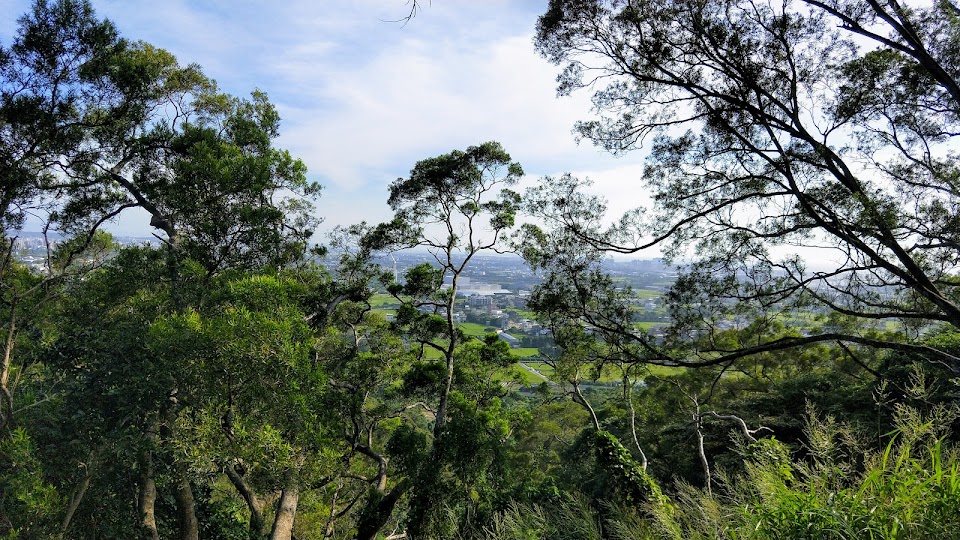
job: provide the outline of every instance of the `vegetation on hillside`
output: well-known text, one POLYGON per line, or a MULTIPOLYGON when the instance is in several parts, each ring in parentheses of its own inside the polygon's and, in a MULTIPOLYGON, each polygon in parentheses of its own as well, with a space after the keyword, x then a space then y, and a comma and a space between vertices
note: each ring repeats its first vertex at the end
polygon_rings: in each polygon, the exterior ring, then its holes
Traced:
POLYGON ((121 35, 84 0, 36 0, 11 42, 0 47, 0 217, 5 233, 0 259, 0 538, 355 539, 573 539, 960 538, 960 157, 960 8, 946 0, 923 6, 868 0, 749 1, 745 0, 551 0, 537 26, 535 47, 561 68, 559 92, 593 91, 596 117, 577 124, 578 135, 618 154, 648 142, 653 147, 642 181, 656 202, 606 225, 605 204, 572 175, 549 178, 522 195, 512 189, 524 171, 498 142, 486 142, 419 161, 384 194, 394 214, 389 223, 348 226, 334 233, 330 250, 310 248, 319 186, 308 181, 303 163, 275 145, 281 120, 266 95, 227 96, 195 65, 182 65, 166 51, 121 35), (512 307, 515 317, 534 318, 550 333, 513 350, 490 326, 458 320, 461 282, 481 253, 515 249, 540 279, 526 307, 512 307), (651 295, 603 271, 609 253, 636 253, 655 245, 678 264, 663 305, 638 309, 651 295), (131 207, 147 212, 159 244, 120 247, 101 228, 131 207), (28 268, 15 257, 15 238, 29 214, 45 220, 49 253, 43 268, 28 268), (426 249, 426 260, 399 276, 373 262, 387 252, 412 247, 426 249), (818 246, 837 254, 835 269, 812 270, 781 247, 818 246))

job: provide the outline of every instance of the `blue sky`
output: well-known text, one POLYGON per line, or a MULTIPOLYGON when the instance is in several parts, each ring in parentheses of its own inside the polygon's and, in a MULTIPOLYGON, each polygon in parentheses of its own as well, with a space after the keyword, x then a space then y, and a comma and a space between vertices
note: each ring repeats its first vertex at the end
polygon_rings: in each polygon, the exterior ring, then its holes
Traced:
MULTIPOLYGON (((498 140, 525 169, 528 184, 541 177, 569 172, 593 179, 595 190, 611 199, 611 209, 618 212, 646 202, 639 179, 642 162, 641 152, 617 159, 585 142, 577 146, 571 131, 574 121, 591 117, 588 95, 557 99, 553 82, 559 70, 534 53, 532 38, 537 16, 546 8, 546 0, 433 0, 407 25, 387 21, 402 17, 410 7, 401 0, 301 0, 265 2, 246 0, 92 0, 98 15, 111 19, 125 38, 143 40, 174 53, 181 63, 196 63, 226 91, 243 96, 256 87, 268 93, 284 120, 278 144, 306 162, 310 177, 326 187, 316 209, 325 222, 316 240, 334 225, 388 219, 387 184, 408 173, 415 161, 488 140, 498 140)), ((15 19, 30 7, 29 0, 0 0, 0 42, 8 43, 15 30, 15 19)), ((150 233, 145 215, 127 215, 112 227, 116 232, 142 236, 150 233)))

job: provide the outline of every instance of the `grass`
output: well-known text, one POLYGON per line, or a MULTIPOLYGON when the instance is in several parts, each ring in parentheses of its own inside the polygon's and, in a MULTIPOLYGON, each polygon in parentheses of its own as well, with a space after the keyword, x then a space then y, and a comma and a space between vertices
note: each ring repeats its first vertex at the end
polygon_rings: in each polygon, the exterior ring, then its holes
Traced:
MULTIPOLYGON (((686 368, 650 365, 646 367, 650 377, 664 377, 676 375, 682 372, 686 368)), ((615 368, 608 368, 602 373, 600 378, 595 382, 604 383, 617 383, 622 381, 622 372, 615 368)), ((529 361, 523 362, 548 378, 553 376, 554 368, 545 362, 529 361)))
POLYGON ((523 362, 527 365, 536 370, 545 376, 550 378, 554 372, 553 367, 543 362, 523 362))
POLYGON ((461 322, 456 325, 468 336, 483 337, 490 333, 486 329, 491 327, 476 323, 461 322))
POLYGON ((518 375, 523 384, 530 385, 537 385, 545 381, 544 380, 518 364, 516 364, 511 367, 512 371, 518 375))
POLYGON ((649 330, 655 327, 662 326, 666 326, 669 324, 662 322, 645 321, 641 322, 637 322, 633 325, 638 329, 649 330))
POLYGON ((663 292, 648 289, 636 288, 632 290, 632 292, 634 297, 641 300, 645 300, 657 298, 663 296, 663 292))
POLYGON ((514 308, 508 308, 503 310, 506 312, 510 312, 515 313, 519 316, 526 319, 533 320, 536 318, 536 314, 532 311, 524 309, 514 308))
POLYGON ((387 294, 379 293, 373 295, 370 300, 371 307, 374 309, 381 309, 387 307, 392 307, 394 308, 399 307, 399 302, 395 298, 387 294))

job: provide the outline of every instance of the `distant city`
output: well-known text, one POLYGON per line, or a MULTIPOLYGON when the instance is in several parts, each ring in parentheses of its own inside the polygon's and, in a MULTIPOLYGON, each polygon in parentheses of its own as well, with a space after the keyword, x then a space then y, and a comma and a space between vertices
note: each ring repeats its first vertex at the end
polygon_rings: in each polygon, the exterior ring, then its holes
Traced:
MULTIPOLYGON (((46 271, 46 263, 48 252, 53 250, 64 240, 63 236, 53 232, 45 234, 39 232, 7 231, 6 236, 14 239, 12 248, 14 257, 19 261, 35 271, 41 272, 46 271)), ((119 236, 113 235, 113 241, 122 246, 143 245, 157 245, 160 241, 153 237, 139 237, 119 236)))
MULTIPOLYGON (((534 314, 527 309, 527 302, 534 287, 541 281, 517 255, 476 255, 458 281, 458 296, 463 299, 453 317, 468 334, 478 335, 495 332, 513 348, 526 349, 533 355, 535 350, 553 344, 548 331, 535 320, 534 314)), ((617 260, 610 258, 603 262, 602 267, 615 281, 631 288, 633 292, 634 319, 656 335, 657 328, 670 322, 661 297, 676 279, 676 271, 659 259, 639 260, 617 260)), ((393 254, 374 261, 386 268, 391 269, 400 281, 408 268, 430 261, 430 255, 424 252, 408 251, 393 254)), ((387 314, 389 320, 392 316, 392 309, 399 305, 382 294, 377 306, 387 314)))
MULTIPOLYGON (((533 313, 527 310, 527 302, 533 289, 541 280, 518 255, 475 255, 458 284, 459 308, 455 314, 455 320, 475 335, 496 331, 511 347, 534 349, 551 344, 549 332, 536 322, 533 313)), ((617 282, 632 288, 635 320, 645 324, 652 332, 669 321, 661 297, 676 279, 676 270, 659 259, 617 260, 609 257, 602 264, 603 269, 617 282)), ((53 250, 63 239, 61 235, 32 232, 17 232, 14 236, 13 254, 15 258, 37 272, 45 272, 48 250, 53 250)), ((400 282, 407 270, 415 266, 433 260, 426 251, 408 250, 381 257, 373 261, 391 271, 400 282)), ((114 236, 114 241, 121 246, 160 244, 157 238, 114 236)), ((392 319, 393 308, 397 307, 386 294, 381 294, 377 307, 392 319)))

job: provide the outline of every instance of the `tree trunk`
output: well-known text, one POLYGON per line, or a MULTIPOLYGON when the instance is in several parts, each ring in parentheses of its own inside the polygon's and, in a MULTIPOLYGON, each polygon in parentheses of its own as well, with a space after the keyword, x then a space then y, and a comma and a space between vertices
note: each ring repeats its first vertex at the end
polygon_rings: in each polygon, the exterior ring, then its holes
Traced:
POLYGON ((374 507, 365 509, 357 525, 356 540, 373 540, 386 524, 391 516, 396 504, 402 496, 409 488, 412 485, 408 479, 404 479, 388 494, 387 494, 374 503, 374 507))
POLYGON ((157 497, 156 482, 155 484, 152 450, 147 448, 142 455, 142 467, 140 503, 141 526, 143 533, 143 537, 152 540, 159 540, 159 533, 157 527, 155 512, 155 505, 157 497))
POLYGON ((87 473, 84 477, 80 484, 71 497, 70 501, 60 527, 59 534, 59 538, 65 538, 70 526, 72 519, 90 484, 92 479, 92 473, 87 473))
POLYGON ((12 358, 15 341, 16 327, 15 303, 9 307, 10 313, 5 339, 2 366, 0 366, 0 393, 2 393, 2 403, 0 403, 0 430, 11 431, 13 424, 14 405, 13 400, 13 391, 9 385, 9 379, 12 367, 12 358))
POLYGON ((270 540, 291 540, 299 496, 299 488, 296 477, 296 473, 293 469, 289 469, 286 474, 285 483, 278 503, 277 510, 270 537, 270 540))
POLYGON ((195 501, 186 468, 183 464, 176 464, 176 484, 174 494, 176 505, 179 540, 199 540, 199 527, 195 509, 195 501))
POLYGON ((640 444, 636 428, 636 413, 632 398, 632 387, 633 382, 630 377, 625 377, 624 383, 625 397, 630 409, 630 427, 633 440, 641 458, 641 466, 644 471, 646 471, 648 464, 647 458, 640 444))
POLYGON ((223 467, 225 473, 246 503, 250 512, 249 525, 249 532, 251 540, 259 540, 264 535, 263 501, 259 498, 240 473, 235 469, 233 464, 228 464, 223 467))
POLYGON ((334 537, 333 536, 335 531, 335 523, 337 516, 336 507, 341 489, 342 489, 342 481, 338 483, 337 488, 334 493, 330 505, 330 511, 324 532, 323 540, 328 540, 334 537))
MULTIPOLYGON (((198 540, 199 535, 198 528, 198 520, 196 516, 195 500, 190 483, 186 465, 175 457, 171 456, 173 460, 172 467, 173 471, 175 508, 179 540, 198 540)), ((176 386, 171 392, 164 416, 165 421, 161 427, 162 442, 166 447, 173 443, 175 436, 175 428, 179 406, 177 399, 178 390, 176 386)))
POLYGON ((694 401, 696 409, 693 418, 695 424, 698 447, 698 454, 704 473, 705 483, 705 487, 708 495, 712 495, 712 475, 709 462, 705 452, 702 417, 698 400, 695 397, 694 401))
POLYGON ((435 423, 433 432, 435 438, 439 438, 443 431, 446 421, 447 410, 449 397, 452 387, 454 375, 454 355, 457 345, 457 339, 456 326, 453 319, 454 310, 459 274, 455 272, 452 278, 452 282, 449 299, 446 306, 446 314, 447 330, 449 342, 446 347, 444 355, 446 362, 446 371, 445 384, 439 399, 435 423))
POLYGON ((582 406, 589 414, 596 431, 601 431, 601 426, 595 411, 590 403, 583 394, 579 387, 579 382, 575 379, 570 381, 573 388, 571 395, 574 402, 582 406))
POLYGON ((65 538, 73 517, 91 483, 94 472, 94 460, 96 456, 96 449, 90 452, 86 465, 82 463, 80 465, 85 467, 85 473, 81 482, 71 495, 69 503, 59 529, 59 538, 65 538))

